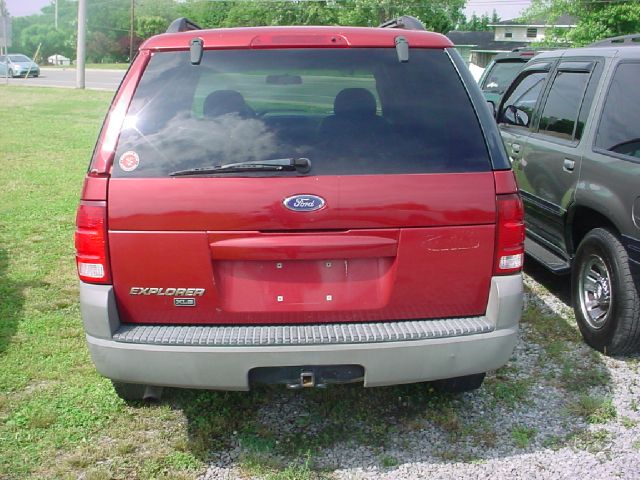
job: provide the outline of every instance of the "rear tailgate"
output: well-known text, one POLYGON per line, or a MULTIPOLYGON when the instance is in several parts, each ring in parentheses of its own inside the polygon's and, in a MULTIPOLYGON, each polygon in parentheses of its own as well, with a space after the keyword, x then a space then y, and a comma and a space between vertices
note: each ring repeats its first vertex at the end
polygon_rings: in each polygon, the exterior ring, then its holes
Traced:
POLYGON ((494 177, 482 131, 459 76, 445 50, 412 48, 410 62, 399 62, 393 36, 387 35, 388 48, 325 48, 204 51, 200 66, 191 65, 189 52, 154 52, 138 85, 121 133, 108 186, 108 237, 111 272, 121 321, 155 324, 297 324, 315 322, 353 322, 474 316, 485 314, 494 261, 496 210, 494 177), (171 177, 174 172, 246 161, 269 161, 290 157, 312 159, 311 172, 255 172, 171 177), (315 195, 324 199, 324 207, 315 211, 292 211, 284 206, 285 199, 298 195, 315 195))
POLYGON ((113 280, 122 321, 145 323, 215 323, 219 324, 341 322, 472 316, 484 314, 493 264, 495 225, 495 198, 492 172, 487 173, 285 178, 229 178, 111 179, 109 187, 109 240, 113 280), (295 212, 284 208, 283 199, 302 192, 323 196, 327 206, 317 212, 295 212), (176 306, 177 298, 195 298, 195 307, 176 306))

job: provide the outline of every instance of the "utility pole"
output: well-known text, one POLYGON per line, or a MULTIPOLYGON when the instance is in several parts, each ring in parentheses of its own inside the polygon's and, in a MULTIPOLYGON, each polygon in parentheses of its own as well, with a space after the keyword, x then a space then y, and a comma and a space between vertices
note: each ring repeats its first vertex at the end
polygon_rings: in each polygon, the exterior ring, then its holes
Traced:
POLYGON ((56 31, 58 28, 58 6, 59 0, 55 0, 55 17, 54 24, 56 31))
POLYGON ((83 89, 85 88, 85 65, 86 43, 86 0, 78 0, 78 21, 77 44, 76 69, 76 88, 83 89))
POLYGON ((129 58, 129 62, 130 64, 133 60, 133 55, 134 29, 134 23, 135 19, 134 12, 135 4, 135 0, 131 0, 131 5, 130 32, 130 41, 129 58))

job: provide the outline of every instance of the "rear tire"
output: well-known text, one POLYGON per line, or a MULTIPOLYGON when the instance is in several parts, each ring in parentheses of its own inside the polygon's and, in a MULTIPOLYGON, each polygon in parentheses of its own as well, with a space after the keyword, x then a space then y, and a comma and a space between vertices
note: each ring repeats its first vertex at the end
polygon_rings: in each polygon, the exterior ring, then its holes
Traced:
POLYGON ((112 384, 115 391, 118 396, 122 399, 126 401, 142 401, 146 389, 146 385, 138 384, 127 383, 114 381, 112 379, 112 384))
POLYGON ((432 382, 432 384, 435 390, 444 393, 460 393, 472 391, 480 388, 487 373, 482 373, 474 374, 470 375, 439 380, 432 382))
POLYGON ((585 342, 595 349, 609 355, 619 355, 637 352, 640 346, 640 300, 637 288, 630 271, 628 253, 616 235, 604 228, 597 228, 590 231, 580 243, 572 267, 572 294, 574 310, 577 323, 585 342))
POLYGON ((9 69, 7 75, 9 78, 13 78, 14 76, 13 70, 11 69, 9 69))

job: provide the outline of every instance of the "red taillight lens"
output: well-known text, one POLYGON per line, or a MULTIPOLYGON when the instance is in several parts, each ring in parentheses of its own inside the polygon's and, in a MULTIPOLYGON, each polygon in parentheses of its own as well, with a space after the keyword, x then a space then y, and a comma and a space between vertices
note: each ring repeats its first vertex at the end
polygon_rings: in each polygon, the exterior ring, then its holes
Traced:
POLYGON ((522 270, 524 258, 524 240, 525 236, 524 217, 524 210, 521 198, 516 192, 515 194, 497 195, 497 233, 496 252, 494 270, 494 274, 499 275, 509 274, 518 272, 522 270))
POLYGON ((106 201, 81 201, 77 213, 75 238, 76 260, 79 278, 84 282, 105 284, 111 282, 107 253, 106 201))

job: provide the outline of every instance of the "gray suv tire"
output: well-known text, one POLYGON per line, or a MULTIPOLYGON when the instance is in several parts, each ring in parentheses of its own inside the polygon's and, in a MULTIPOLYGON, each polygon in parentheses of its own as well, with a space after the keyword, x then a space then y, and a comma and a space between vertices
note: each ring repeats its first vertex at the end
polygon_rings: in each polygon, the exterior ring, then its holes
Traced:
POLYGON ((616 235, 604 228, 595 228, 588 233, 579 245, 572 269, 572 292, 575 315, 578 326, 587 344, 606 354, 617 355, 633 353, 640 347, 640 306, 639 295, 630 270, 627 252, 616 235))

